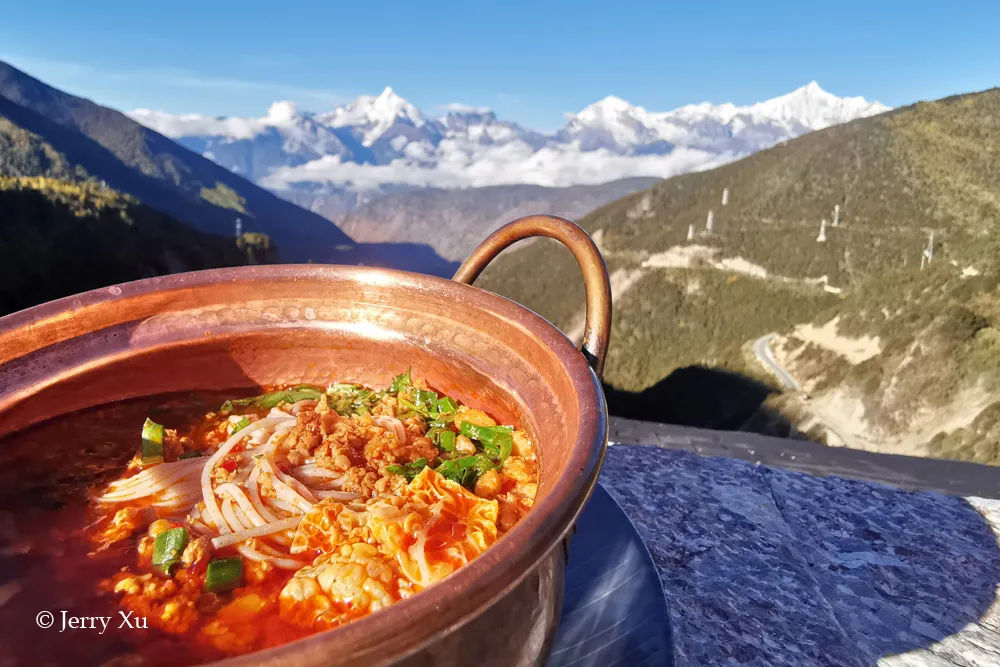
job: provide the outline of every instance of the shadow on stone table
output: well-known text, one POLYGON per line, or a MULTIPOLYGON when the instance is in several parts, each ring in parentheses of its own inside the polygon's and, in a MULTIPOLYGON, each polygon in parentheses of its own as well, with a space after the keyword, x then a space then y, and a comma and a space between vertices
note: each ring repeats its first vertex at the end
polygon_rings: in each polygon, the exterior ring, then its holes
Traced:
POLYGON ((935 493, 902 491, 881 485, 833 477, 820 478, 732 460, 646 446, 616 445, 609 449, 601 482, 626 510, 648 546, 671 607, 677 665, 819 666, 930 665, 1000 665, 1000 605, 994 601, 1000 578, 1000 555, 996 535, 1000 506, 996 501, 957 498, 935 493))

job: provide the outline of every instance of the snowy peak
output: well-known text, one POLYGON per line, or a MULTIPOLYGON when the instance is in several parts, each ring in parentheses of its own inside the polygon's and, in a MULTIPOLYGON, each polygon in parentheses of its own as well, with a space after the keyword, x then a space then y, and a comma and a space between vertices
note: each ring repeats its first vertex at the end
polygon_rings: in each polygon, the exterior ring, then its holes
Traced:
POLYGON ((851 97, 841 98, 822 89, 815 80, 787 94, 745 108, 750 116, 767 118, 786 123, 796 123, 811 130, 821 129, 839 123, 888 111, 890 108, 878 102, 869 102, 862 97, 851 97))
POLYGON ((331 112, 316 117, 321 122, 333 128, 352 127, 364 147, 370 147, 398 122, 416 128, 422 127, 426 122, 420 111, 413 105, 395 93, 391 87, 387 87, 377 96, 361 96, 347 105, 335 109, 331 112))
POLYGON ((615 96, 608 96, 584 108, 577 116, 580 118, 599 118, 623 114, 627 114, 634 111, 634 107, 626 101, 615 96))
POLYGON ((788 93, 753 105, 698 103, 667 111, 652 111, 611 95, 566 116, 564 127, 553 133, 539 133, 500 118, 490 108, 451 104, 436 109, 445 115, 430 118, 388 86, 377 95, 365 95, 325 113, 302 113, 292 101, 275 102, 261 118, 214 118, 195 114, 177 115, 142 109, 132 112, 132 118, 177 140, 193 150, 265 186, 283 190, 300 183, 319 187, 458 187, 523 183, 560 186, 604 182, 632 176, 664 177, 722 164, 815 130, 888 110, 887 106, 858 97, 839 97, 825 91, 814 81, 788 93))
POLYGON ((634 106, 622 99, 614 96, 608 96, 586 107, 577 114, 567 114, 567 122, 564 132, 565 136, 573 138, 585 149, 590 149, 615 145, 622 147, 646 143, 655 138, 651 132, 650 114, 641 107, 634 106))

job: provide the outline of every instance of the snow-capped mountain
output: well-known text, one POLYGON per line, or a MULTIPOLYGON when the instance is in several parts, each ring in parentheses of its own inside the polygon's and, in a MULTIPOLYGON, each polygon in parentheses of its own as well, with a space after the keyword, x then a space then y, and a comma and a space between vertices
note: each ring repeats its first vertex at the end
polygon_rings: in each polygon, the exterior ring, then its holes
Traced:
POLYGON ((450 188, 523 183, 554 186, 602 183, 631 176, 668 176, 721 164, 811 131, 889 110, 887 106, 858 97, 843 98, 827 93, 814 82, 785 95, 750 106, 695 104, 664 112, 652 112, 616 97, 607 97, 574 114, 568 114, 563 128, 552 134, 543 134, 500 119, 489 109, 452 105, 442 117, 429 117, 388 87, 377 96, 364 96, 324 114, 302 112, 291 102, 275 102, 263 118, 213 118, 196 115, 173 115, 142 109, 130 113, 133 118, 238 173, 281 193, 295 192, 296 202, 314 196, 343 196, 419 187, 450 188))

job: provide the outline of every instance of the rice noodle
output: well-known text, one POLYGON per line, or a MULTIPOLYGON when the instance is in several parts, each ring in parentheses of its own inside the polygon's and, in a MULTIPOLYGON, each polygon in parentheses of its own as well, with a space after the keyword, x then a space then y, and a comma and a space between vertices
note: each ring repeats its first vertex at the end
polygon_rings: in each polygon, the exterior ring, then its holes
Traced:
POLYGON ((120 502, 137 499, 162 491, 178 480, 190 474, 196 475, 199 468, 204 462, 196 458, 167 463, 161 463, 146 469, 134 476, 111 483, 103 496, 98 498, 98 502, 120 502))
POLYGON ((189 520, 188 523, 192 530, 202 536, 214 537, 217 533, 202 522, 197 520, 189 520))
MULTIPOLYGON (((260 464, 264 471, 270 473, 274 478, 275 491, 279 490, 279 483, 287 486, 297 499, 293 499, 292 495, 286 494, 288 501, 299 507, 304 511, 308 511, 317 500, 311 493, 308 488, 296 479, 280 471, 274 459, 274 453, 281 438, 279 438, 277 429, 261 450, 260 464)), ((281 433, 282 438, 287 431, 281 433)))
POLYGON ((234 483, 226 483, 215 488, 215 492, 220 495, 227 494, 237 505, 241 511, 250 522, 244 522, 244 525, 254 525, 258 526, 267 524, 269 522, 258 513, 242 489, 234 483))
POLYGON ((372 418, 372 422, 380 427, 394 431, 400 444, 404 445, 408 443, 407 433, 404 426, 401 421, 397 418, 385 415, 381 415, 372 418))
POLYGON ((234 502, 231 507, 234 514, 242 526, 246 528, 250 528, 254 525, 252 522, 241 509, 238 503, 234 502))
POLYGON ((262 540, 271 538, 279 534, 276 534, 262 538, 254 538, 252 541, 253 548, 262 554, 267 556, 282 557, 288 557, 288 552, 282 552, 267 544, 262 540))
POLYGON ((316 491, 331 490, 339 490, 344 486, 345 480, 342 478, 339 479, 326 481, 312 484, 311 487, 312 488, 314 495, 316 491))
MULTIPOLYGON (((310 511, 314 503, 306 500, 294 490, 279 479, 276 478, 272 480, 272 484, 277 494, 279 499, 284 501, 303 513, 310 511)), ((316 498, 310 494, 315 499, 316 498)))
POLYGON ((255 549, 254 547, 248 544, 238 546, 238 552, 245 557, 251 560, 258 561, 267 561, 282 569, 297 570, 308 564, 307 562, 297 560, 285 557, 277 557, 264 554, 255 549))
POLYGON ((297 477, 314 478, 326 478, 337 479, 343 477, 343 473, 325 468, 319 466, 315 464, 304 464, 291 470, 289 474, 297 477))
POLYGON ((260 468, 255 466, 254 470, 252 471, 247 483, 250 502, 260 515, 268 522, 274 521, 279 518, 269 511, 266 507, 260 496, 258 482, 260 472, 260 468))
POLYGON ((271 474, 274 487, 279 496, 299 507, 304 511, 308 511, 317 500, 305 485, 294 478, 281 472, 274 461, 274 451, 269 444, 263 451, 262 456, 259 462, 263 470, 271 474))
MULTIPOLYGON (((297 527, 302 518, 300 515, 286 519, 269 523, 263 526, 259 526, 226 534, 212 539, 212 544, 214 548, 218 549, 244 541, 251 538, 263 536, 297 527)), ((227 502, 231 505, 231 501, 227 498, 227 502)))
POLYGON ((301 510, 295 506, 280 499, 276 498, 269 498, 268 503, 271 507, 293 514, 300 514, 301 510))
POLYGON ((323 491, 322 489, 314 492, 319 498, 331 499, 341 501, 346 501, 358 499, 360 495, 356 493, 333 490, 323 491))
POLYGON ((320 401, 313 399, 304 399, 299 401, 298 401, 289 406, 289 411, 296 415, 298 415, 300 411, 306 408, 314 408, 320 401))
POLYGON ((234 532, 238 532, 246 529, 246 528, 235 514, 233 511, 233 504, 231 499, 226 498, 221 505, 220 511, 229 528, 234 532))
POLYGON ((229 532, 212 489, 211 474, 215 466, 243 437, 260 429, 268 428, 281 422, 285 418, 275 418, 271 419, 264 419, 254 422, 233 434, 209 459, 201 472, 201 483, 203 498, 205 505, 205 513, 208 523, 215 526, 221 532, 229 532))

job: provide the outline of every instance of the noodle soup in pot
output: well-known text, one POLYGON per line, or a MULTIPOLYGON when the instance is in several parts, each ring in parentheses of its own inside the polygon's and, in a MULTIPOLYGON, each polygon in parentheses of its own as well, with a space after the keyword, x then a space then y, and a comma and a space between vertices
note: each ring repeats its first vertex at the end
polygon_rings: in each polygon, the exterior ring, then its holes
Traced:
POLYGON ((475 250, 450 281, 386 269, 325 265, 274 265, 212 270, 151 278, 79 294, 0 318, 0 649, 5 665, 181 665, 223 659, 228 666, 283 667, 460 667, 474 660, 483 667, 538 667, 546 661, 561 614, 567 537, 596 483, 607 442, 607 411, 599 380, 611 326, 611 283, 597 247, 576 224, 549 216, 529 216, 500 228, 475 250), (586 290, 586 324, 580 349, 543 318, 518 304, 470 285, 494 256, 517 240, 534 236, 552 237, 567 246, 580 264, 586 290))
POLYGON ((0 452, 3 508, 1 561, 14 576, 0 588, 9 598, 0 608, 0 622, 9 629, 45 609, 58 610, 57 630, 70 618, 110 617, 100 639, 72 625, 54 642, 19 640, 0 647, 16 664, 183 665, 257 651, 351 622, 431 587, 485 552, 531 509, 537 489, 538 467, 534 443, 517 424, 498 424, 487 410, 474 409, 433 389, 408 369, 381 389, 349 384, 278 386, 261 395, 202 393, 136 399, 60 417, 4 438, 0 452))

